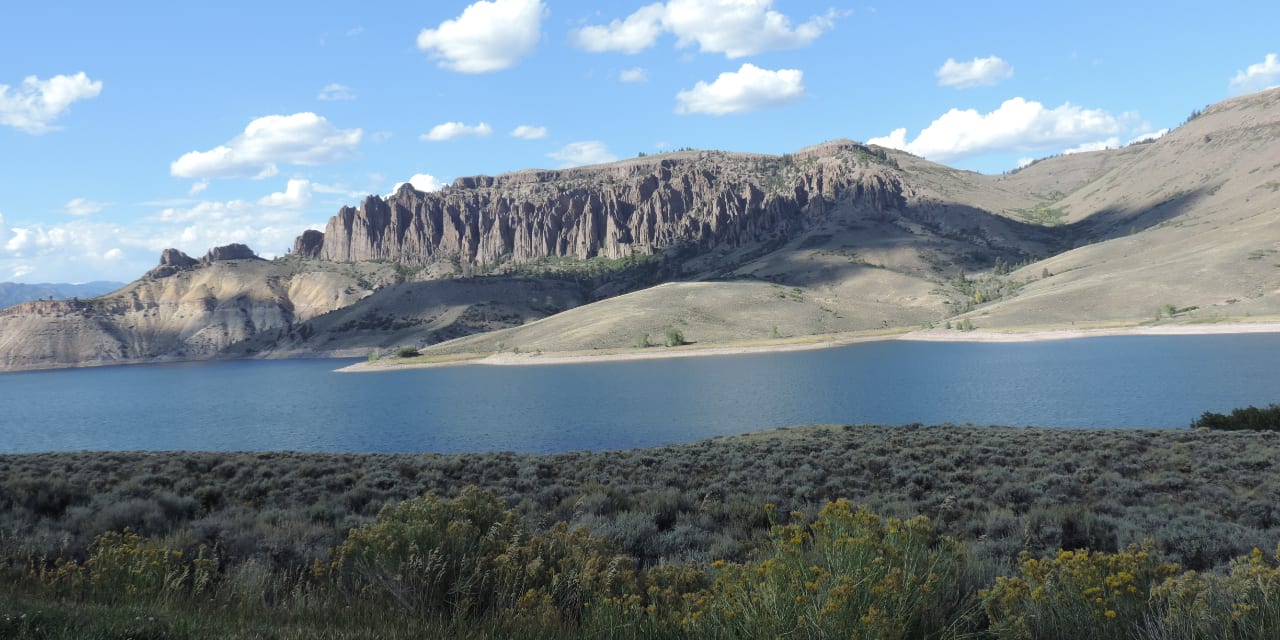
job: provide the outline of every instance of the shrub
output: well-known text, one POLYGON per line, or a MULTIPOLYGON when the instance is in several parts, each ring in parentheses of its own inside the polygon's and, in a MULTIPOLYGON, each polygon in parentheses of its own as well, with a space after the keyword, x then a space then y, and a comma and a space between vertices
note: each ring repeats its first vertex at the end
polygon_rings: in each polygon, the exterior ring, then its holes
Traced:
POLYGON ((1228 415, 1210 412, 1206 412, 1199 418, 1191 423, 1191 427, 1195 429, 1280 431, 1280 405, 1272 404, 1265 408, 1259 408, 1252 406, 1235 409, 1228 415))
POLYGON ((384 508, 374 523, 352 530, 327 567, 317 571, 329 573, 338 588, 352 599, 392 604, 413 612, 475 616, 504 612, 537 617, 548 621, 577 619, 585 602, 615 593, 636 582, 629 562, 602 540, 591 537, 584 528, 572 529, 562 522, 543 535, 531 535, 495 497, 470 486, 456 498, 447 501, 431 494, 384 508))
POLYGON ((1177 573, 1178 567, 1165 562, 1149 542, 1115 554, 1093 553, 1086 550, 1060 551, 1055 556, 1037 559, 1024 552, 1019 562, 1019 576, 997 577, 994 587, 981 593, 984 608, 990 621, 994 638, 1036 638, 1069 640, 1082 637, 1123 640, 1134 637, 1145 620, 1148 602, 1153 589, 1177 573))
POLYGON ((643 349, 652 346, 651 337, 649 333, 645 332, 638 336, 634 344, 635 348, 643 349))
POLYGON ((399 347, 396 352, 396 355, 401 358, 410 358, 419 356, 420 352, 416 347, 399 347))
POLYGON ((106 602, 171 601, 177 598, 201 594, 210 591, 217 572, 218 560, 203 546, 193 555, 140 536, 126 529, 122 532, 105 532, 95 539, 92 555, 82 566, 73 561, 57 560, 52 568, 41 572, 42 581, 60 591, 74 593, 88 593, 106 602))
POLYGON ((679 330, 675 328, 668 328, 665 334, 665 344, 669 347, 679 346, 685 344, 685 339, 683 333, 679 330))
POLYGON ((827 504, 810 525, 796 512, 790 525, 774 527, 761 560, 742 564, 711 562, 709 586, 694 578, 680 578, 671 586, 672 569, 650 571, 650 606, 636 613, 657 618, 661 626, 676 626, 689 637, 803 637, 916 638, 936 637, 956 621, 959 601, 958 579, 961 556, 955 541, 938 535, 927 519, 920 517, 906 521, 878 516, 863 508, 854 509, 847 499, 827 504))

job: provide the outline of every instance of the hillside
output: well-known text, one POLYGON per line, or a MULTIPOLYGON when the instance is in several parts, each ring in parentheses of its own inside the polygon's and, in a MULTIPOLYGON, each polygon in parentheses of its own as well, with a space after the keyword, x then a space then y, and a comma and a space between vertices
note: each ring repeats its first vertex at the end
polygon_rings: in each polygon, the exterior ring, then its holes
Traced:
POLYGON ((412 345, 434 354, 495 352, 507 349, 562 351, 633 348, 642 333, 657 337, 673 326, 700 345, 801 339, 835 333, 913 329, 966 321, 985 329, 1224 321, 1280 318, 1280 89, 1220 102, 1159 140, 1120 149, 1047 158, 1010 174, 991 176, 953 169, 901 152, 836 140, 782 156, 706 151, 675 152, 584 168, 461 178, 439 192, 422 193, 406 185, 387 198, 370 196, 358 208, 343 207, 321 231, 303 232, 289 257, 258 261, 248 248, 218 248, 199 261, 167 250, 159 267, 134 283, 101 298, 71 302, 31 302, 0 312, 0 368, 14 369, 215 357, 351 355, 412 345))

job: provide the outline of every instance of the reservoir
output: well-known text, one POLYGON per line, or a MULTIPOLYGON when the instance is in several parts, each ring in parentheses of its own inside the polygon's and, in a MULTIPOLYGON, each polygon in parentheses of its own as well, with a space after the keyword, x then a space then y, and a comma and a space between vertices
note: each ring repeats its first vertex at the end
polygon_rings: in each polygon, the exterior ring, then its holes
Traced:
POLYGON ((533 453, 633 448, 686 442, 783 426, 819 423, 961 423, 1078 428, 1184 428, 1201 413, 1280 402, 1280 334, 1186 336, 1116 336, 1028 343, 944 343, 889 340, 811 351, 539 366, 462 366, 355 374, 334 373, 349 360, 231 361, 96 368, 0 374, 0 453, 78 450, 289 450, 346 452, 447 452, 504 450, 533 453))

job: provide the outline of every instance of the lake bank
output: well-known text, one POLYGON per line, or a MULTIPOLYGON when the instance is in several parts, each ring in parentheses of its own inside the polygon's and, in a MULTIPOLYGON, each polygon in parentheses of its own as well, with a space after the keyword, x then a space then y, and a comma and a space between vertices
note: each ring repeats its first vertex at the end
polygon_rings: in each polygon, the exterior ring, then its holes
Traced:
POLYGON ((471 365, 490 365, 495 366, 583 364, 695 357, 779 353, 835 348, 861 343, 894 340, 934 342, 1011 343, 1053 341, 1114 336, 1236 335, 1241 334, 1280 333, 1280 321, 1265 322, 1243 322, 1153 325, 1149 324, 1079 327, 1069 326, 1035 326, 1004 329, 977 329, 966 331, 954 329, 900 330, 819 335, 789 340, 722 345, 685 345, 678 347, 659 347, 590 351, 477 354, 455 354, 433 358, 398 360, 390 357, 377 361, 357 363, 335 370, 344 373, 361 373, 471 365))

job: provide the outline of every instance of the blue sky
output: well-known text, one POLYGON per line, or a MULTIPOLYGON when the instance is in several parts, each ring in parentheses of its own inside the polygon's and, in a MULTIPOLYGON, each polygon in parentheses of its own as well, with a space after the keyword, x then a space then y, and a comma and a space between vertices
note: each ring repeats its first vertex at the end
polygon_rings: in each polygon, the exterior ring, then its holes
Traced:
POLYGON ((1280 83, 1280 3, 1013 3, 900 2, 880 4, 786 0, 672 0, 657 3, 512 0, 401 3, 295 2, 147 3, 50 2, 5 8, 0 34, 0 281, 38 282, 136 279, 170 245, 197 256, 215 245, 243 241, 268 258, 284 252, 303 229, 320 227, 340 207, 408 180, 425 189, 460 176, 605 161, 680 147, 784 154, 829 139, 848 138, 898 147, 956 167, 997 174, 1037 156, 1123 144, 1180 124, 1194 108, 1280 83))

